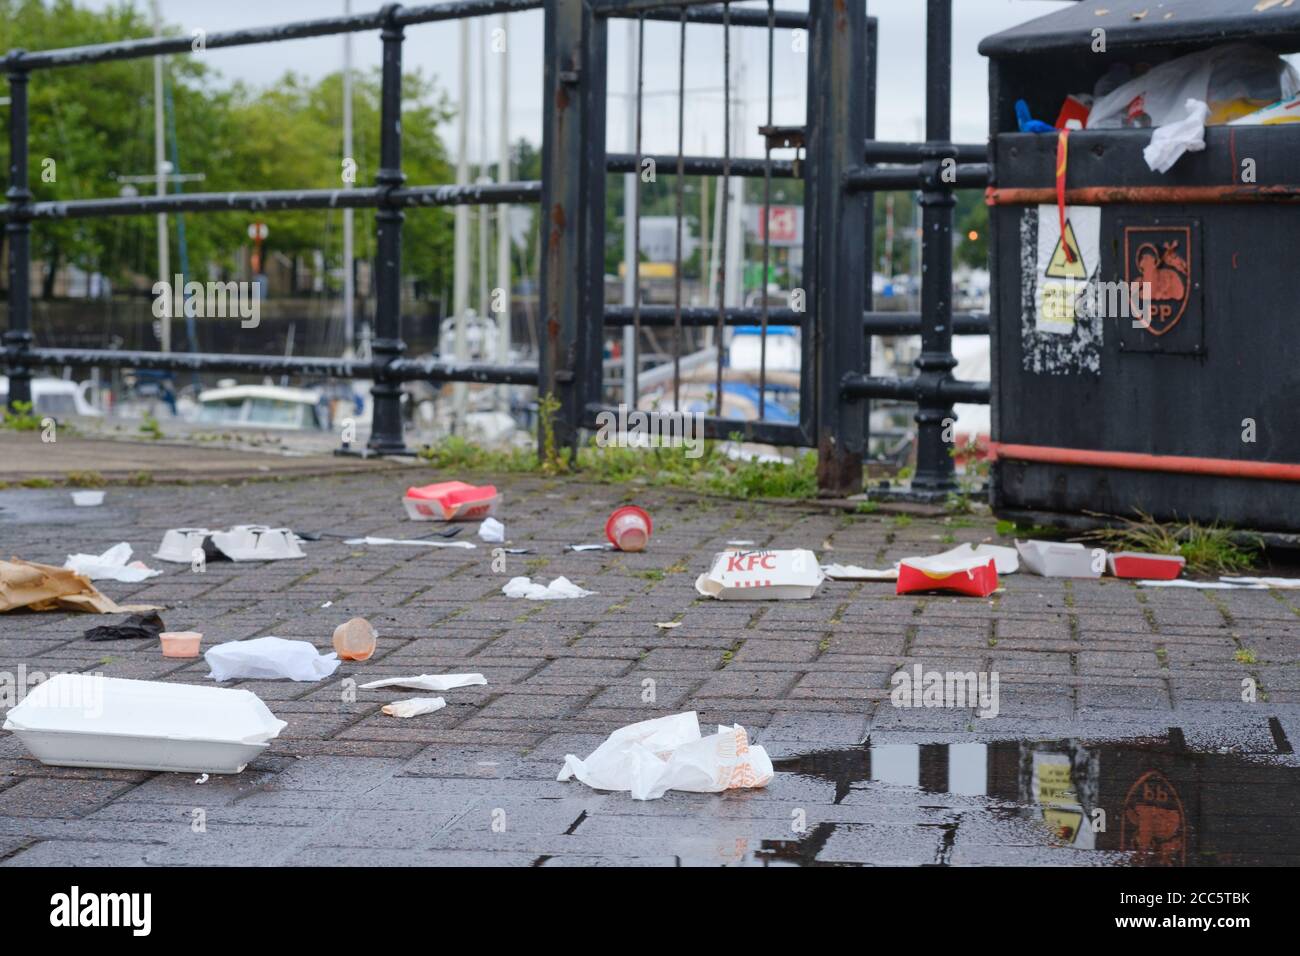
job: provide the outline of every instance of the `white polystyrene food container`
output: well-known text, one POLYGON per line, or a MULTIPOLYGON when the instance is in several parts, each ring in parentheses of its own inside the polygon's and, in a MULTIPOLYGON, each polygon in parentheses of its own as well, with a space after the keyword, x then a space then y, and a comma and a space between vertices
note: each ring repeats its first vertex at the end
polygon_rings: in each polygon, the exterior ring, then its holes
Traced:
POLYGON ((1079 543, 1034 540, 1024 541, 1016 540, 1015 544, 1023 565, 1031 573, 1047 577, 1070 578, 1099 578, 1105 566, 1106 553, 1103 549, 1095 548, 1090 549, 1079 543))
POLYGON ((250 691, 148 681, 129 680, 82 674, 59 674, 35 687, 7 716, 3 728, 12 731, 37 760, 49 765, 205 773, 238 773, 288 725, 274 716, 261 699, 250 691))

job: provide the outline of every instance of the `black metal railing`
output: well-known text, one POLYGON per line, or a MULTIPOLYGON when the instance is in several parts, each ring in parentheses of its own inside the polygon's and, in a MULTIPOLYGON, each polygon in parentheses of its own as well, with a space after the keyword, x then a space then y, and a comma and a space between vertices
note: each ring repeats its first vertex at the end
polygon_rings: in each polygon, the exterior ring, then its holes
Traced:
POLYGON ((383 47, 381 74, 380 163, 374 187, 331 190, 280 190, 33 202, 28 169, 29 112, 28 83, 33 71, 193 52, 191 37, 159 37, 40 52, 10 51, 1 62, 10 86, 10 164, 5 217, 9 254, 9 322, 0 356, 9 374, 9 405, 31 401, 30 377, 34 367, 64 364, 177 371, 220 371, 259 374, 303 374, 372 380, 373 418, 367 450, 377 454, 407 454, 400 405, 402 383, 415 380, 535 385, 539 379, 536 367, 423 361, 405 357, 400 304, 403 209, 422 207, 538 202, 543 191, 539 182, 406 186, 402 166, 401 89, 404 28, 418 24, 542 8, 543 0, 464 0, 417 7, 387 6, 375 12, 213 34, 205 38, 206 50, 378 29, 383 47), (375 334, 370 361, 197 353, 44 348, 33 346, 30 278, 32 223, 53 220, 187 212, 272 211, 337 208, 376 208, 375 334))
MULTIPOLYGON (((694 0, 463 0, 209 35, 207 49, 379 29, 382 43, 380 166, 373 188, 223 193, 34 203, 28 180, 28 79, 34 71, 192 51, 190 37, 162 37, 43 52, 12 51, 2 61, 11 94, 9 186, 3 211, 9 243, 9 322, 0 356, 10 375, 9 402, 29 401, 32 368, 67 364, 171 370, 323 375, 373 379, 374 415, 368 450, 378 454, 407 453, 400 411, 401 383, 415 380, 535 385, 556 402, 553 435, 559 447, 576 448, 582 431, 603 409, 603 352, 608 328, 632 326, 673 329, 673 407, 678 406, 684 329, 715 328, 718 348, 713 415, 704 420, 705 435, 817 448, 822 490, 840 495, 860 491, 871 398, 917 402, 918 464, 912 488, 925 497, 954 490, 954 467, 944 435, 954 402, 988 402, 989 385, 954 380, 951 334, 988 335, 988 315, 952 313, 953 192, 988 184, 987 148, 950 142, 952 0, 927 0, 927 142, 897 143, 874 140, 876 25, 862 3, 810 3, 808 13, 694 0), (376 331, 370 361, 34 347, 31 327, 30 234, 33 223, 62 219, 178 212, 347 208, 376 208, 376 331), (696 308, 682 305, 682 242, 677 242, 673 307, 641 303, 638 254, 631 255, 636 294, 630 306, 604 306, 606 174, 638 172, 647 158, 674 175, 680 238, 682 179, 688 175, 762 178, 768 210, 773 179, 802 179, 805 197, 804 310, 758 306, 696 308), (543 176, 540 182, 407 186, 401 169, 401 83, 403 30, 418 23, 538 9, 545 15, 543 176), (538 367, 419 361, 405 357, 400 306, 403 210, 409 207, 540 202, 542 256, 538 367), (641 141, 642 79, 638 77, 635 152, 606 153, 607 31, 611 18, 636 18, 641 49, 647 20, 679 23, 678 119, 682 131, 687 26, 702 23, 723 26, 723 62, 729 61, 733 26, 768 30, 768 85, 764 159, 732 157, 730 143, 731 70, 724 70, 725 151, 722 157, 685 156, 680 136, 676 155, 646 154, 641 141), (896 189, 920 189, 923 223, 920 313, 883 313, 870 309, 872 261, 871 193, 896 189), (756 323, 761 333, 758 419, 746 421, 722 417, 722 341, 725 328, 756 323), (784 128, 773 125, 773 41, 775 29, 807 29, 808 52, 806 127, 784 128), (772 324, 798 325, 803 333, 798 422, 766 420, 767 337, 772 324), (923 339, 915 377, 892 379, 870 375, 868 336, 916 334, 923 339), (794 146, 805 152, 798 160, 774 160, 772 150, 794 146)), ((765 289, 771 250, 766 228, 762 231, 765 289)), ((635 381, 624 383, 628 400, 636 402, 635 381)), ((639 227, 641 176, 637 176, 636 220, 639 227)))

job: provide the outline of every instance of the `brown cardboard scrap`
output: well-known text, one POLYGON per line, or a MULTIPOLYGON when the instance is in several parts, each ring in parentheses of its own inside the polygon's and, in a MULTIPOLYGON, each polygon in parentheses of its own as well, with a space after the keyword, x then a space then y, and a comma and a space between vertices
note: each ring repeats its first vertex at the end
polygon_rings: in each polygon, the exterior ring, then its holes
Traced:
POLYGON ((22 608, 34 611, 65 610, 93 613, 132 613, 160 609, 151 605, 133 605, 121 606, 95 588, 87 577, 67 569, 30 562, 15 557, 8 561, 0 560, 0 613, 22 608))

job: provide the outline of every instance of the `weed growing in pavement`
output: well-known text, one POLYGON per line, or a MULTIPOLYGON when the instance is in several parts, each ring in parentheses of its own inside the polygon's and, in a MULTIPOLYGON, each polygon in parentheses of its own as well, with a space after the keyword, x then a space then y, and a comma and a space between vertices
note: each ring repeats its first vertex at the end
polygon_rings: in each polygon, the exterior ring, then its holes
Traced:
POLYGON ((97 471, 69 471, 64 478, 64 484, 69 487, 80 488, 103 488, 107 483, 106 479, 97 471))
POLYGON ((153 440, 157 440, 163 438, 163 433, 160 425, 157 419, 151 414, 145 414, 138 429, 140 433, 153 440))
MULTIPOLYGON (((727 453, 728 442, 706 441, 699 457, 687 458, 679 448, 595 446, 579 448, 576 471, 585 479, 600 482, 693 488, 733 498, 774 498, 807 499, 817 496, 816 455, 812 451, 798 456, 792 463, 737 459, 727 453)), ((501 450, 487 450, 455 436, 423 449, 419 456, 440 470, 552 474, 570 470, 567 460, 554 448, 554 436, 544 429, 542 460, 532 447, 501 450)))
POLYGON ((1 416, 0 421, 0 427, 14 431, 35 431, 40 429, 41 425, 40 421, 32 412, 32 406, 31 402, 14 401, 12 411, 5 407, 0 407, 1 416))
POLYGON ((1139 510, 1136 519, 1122 518, 1123 526, 1098 529, 1082 534, 1082 538, 1100 543, 1114 551, 1132 551, 1183 556, 1188 572, 1210 574, 1231 574, 1247 571, 1254 567, 1262 550, 1262 541, 1217 524, 1206 526, 1191 522, 1160 523, 1139 510))

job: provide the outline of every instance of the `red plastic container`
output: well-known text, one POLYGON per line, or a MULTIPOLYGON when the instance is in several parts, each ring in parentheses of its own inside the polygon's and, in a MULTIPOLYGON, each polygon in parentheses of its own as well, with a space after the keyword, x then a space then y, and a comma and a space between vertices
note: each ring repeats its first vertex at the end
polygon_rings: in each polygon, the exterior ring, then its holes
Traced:
POLYGON ((614 510, 607 520, 605 531, 607 538, 619 551, 638 552, 644 550, 652 534, 652 521, 650 515, 642 509, 633 505, 625 505, 614 510))
POLYGON ((449 481, 418 487, 409 487, 403 501, 409 517, 415 520, 479 520, 492 514, 499 499, 496 486, 474 486, 458 481, 449 481))
POLYGON ((1108 562, 1111 574, 1119 579, 1174 580, 1179 577, 1185 565, 1185 559, 1180 556, 1151 554, 1132 552, 1121 552, 1108 555, 1108 562))

